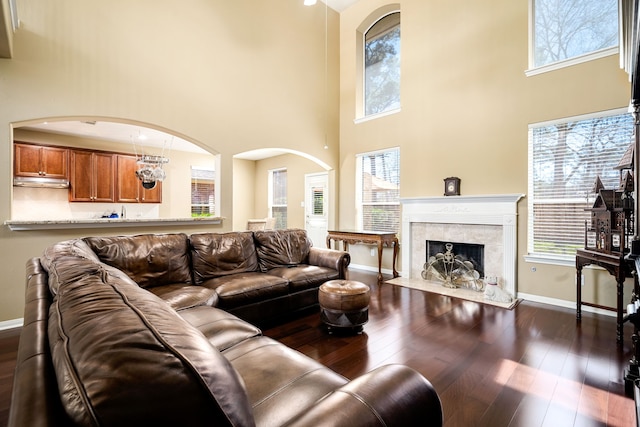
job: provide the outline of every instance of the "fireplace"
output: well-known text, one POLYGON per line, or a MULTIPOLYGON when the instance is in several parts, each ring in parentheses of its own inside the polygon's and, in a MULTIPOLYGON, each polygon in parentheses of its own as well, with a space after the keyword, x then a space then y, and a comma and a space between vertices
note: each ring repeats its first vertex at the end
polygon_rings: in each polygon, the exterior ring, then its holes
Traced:
POLYGON ((432 240, 426 240, 427 259, 421 274, 422 278, 425 280, 439 283, 443 286, 451 288, 467 288, 476 291, 484 291, 484 282, 482 278, 484 246, 483 244, 478 244, 456 243, 432 240))
POLYGON ((435 257, 439 254, 445 254, 447 251, 447 244, 451 244, 451 251, 459 261, 467 261, 471 263, 474 270, 478 272, 480 278, 484 278, 484 244, 451 242, 435 240, 426 240, 426 257, 425 261, 428 263, 431 257, 435 257))
POLYGON ((427 241, 460 242, 484 246, 483 276, 497 277, 498 285, 515 297, 517 293, 516 278, 517 244, 517 202, 523 197, 523 194, 435 197, 419 198, 402 198, 402 275, 411 279, 422 279, 421 274, 424 266, 427 249, 427 241))

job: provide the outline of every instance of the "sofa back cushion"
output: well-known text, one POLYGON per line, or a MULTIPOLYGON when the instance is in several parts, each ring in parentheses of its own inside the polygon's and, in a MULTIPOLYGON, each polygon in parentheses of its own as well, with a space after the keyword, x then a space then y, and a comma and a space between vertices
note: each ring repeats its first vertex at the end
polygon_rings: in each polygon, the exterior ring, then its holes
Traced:
POLYGON ((49 265, 58 281, 58 292, 50 308, 48 329, 49 341, 61 401, 68 416, 78 425, 211 425, 237 426, 254 425, 252 411, 241 378, 226 359, 208 341, 201 332, 189 324, 159 298, 136 285, 112 267, 76 257, 64 256, 49 265))
POLYGON ((200 284, 209 279, 232 274, 259 271, 258 262, 252 232, 231 232, 229 233, 205 233, 193 234, 189 237, 193 267, 193 276, 196 284, 200 284))
POLYGON ((260 268, 263 271, 267 271, 273 268, 282 267, 294 266, 307 263, 311 245, 305 230, 297 229, 286 229, 282 230, 277 230, 255 231, 254 235, 260 268))
POLYGON ((56 271, 51 267, 55 260, 63 256, 70 256, 87 259, 97 263, 101 262, 97 256, 84 240, 80 239, 73 239, 56 243, 45 249, 40 259, 40 262, 44 269, 48 272, 49 284, 49 289, 53 296, 57 293, 58 280, 55 278, 56 271))
POLYGON ((192 282, 191 277, 187 234, 148 234, 132 236, 98 237, 88 237, 84 239, 101 261, 122 271, 143 288, 165 285, 192 282))

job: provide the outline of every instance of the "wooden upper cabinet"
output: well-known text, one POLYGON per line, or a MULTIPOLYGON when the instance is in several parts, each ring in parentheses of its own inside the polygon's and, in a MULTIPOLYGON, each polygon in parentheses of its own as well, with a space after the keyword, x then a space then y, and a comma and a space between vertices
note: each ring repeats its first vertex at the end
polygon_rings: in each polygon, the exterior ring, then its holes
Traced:
POLYGON ((69 179, 69 201, 74 202, 162 203, 162 183, 158 181, 153 189, 145 189, 136 175, 136 171, 140 168, 135 155, 127 155, 104 151, 46 146, 17 142, 14 146, 14 176, 19 177, 33 177, 69 179))
POLYGON ((37 145, 20 143, 14 143, 14 175, 22 177, 32 177, 55 178, 66 179, 68 176, 68 149, 64 148, 37 145))
POLYGON ((71 150, 70 155, 71 170, 69 200, 75 202, 115 202, 115 156, 110 153, 95 152, 83 150, 71 150))
POLYGON ((143 203, 162 203, 162 182, 158 181, 153 189, 147 189, 143 188, 141 184, 139 184, 143 191, 143 195, 142 200, 143 203))
POLYGON ((116 155, 117 161, 116 203, 162 203, 162 183, 158 181, 153 189, 146 189, 142 186, 142 182, 136 177, 136 172, 140 167, 137 162, 137 156, 120 155, 116 155))
POLYGON ((116 199, 118 203, 137 203, 139 200, 138 189, 139 181, 136 176, 135 173, 138 168, 136 163, 137 159, 133 156, 117 155, 117 168, 116 199))

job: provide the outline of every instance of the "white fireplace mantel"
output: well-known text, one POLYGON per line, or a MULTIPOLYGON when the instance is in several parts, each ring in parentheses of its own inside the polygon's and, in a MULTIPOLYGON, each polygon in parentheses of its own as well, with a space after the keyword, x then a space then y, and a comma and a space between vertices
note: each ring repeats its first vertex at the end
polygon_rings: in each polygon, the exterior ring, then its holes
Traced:
POLYGON ((502 227, 504 255, 502 276, 504 289, 516 297, 517 228, 517 203, 525 194, 506 194, 504 195, 488 195, 406 198, 401 198, 400 202, 402 206, 402 239, 401 243, 403 250, 402 268, 403 274, 410 274, 411 268, 411 261, 410 257, 413 252, 411 245, 411 223, 496 225, 502 227))

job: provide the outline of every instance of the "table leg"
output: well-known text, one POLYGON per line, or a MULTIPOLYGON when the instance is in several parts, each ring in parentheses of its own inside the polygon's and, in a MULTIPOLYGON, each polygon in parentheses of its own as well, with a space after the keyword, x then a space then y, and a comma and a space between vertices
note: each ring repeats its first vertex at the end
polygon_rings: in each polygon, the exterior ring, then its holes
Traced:
POLYGON ((616 340, 619 345, 623 342, 623 304, 624 282, 624 278, 619 278, 617 282, 617 315, 616 336, 616 340))
POLYGON ((581 320, 581 298, 582 276, 582 268, 581 266, 576 268, 577 273, 576 282, 576 316, 577 320, 581 320))
POLYGON ((328 235, 326 238, 326 247, 329 249, 331 249, 331 237, 328 235))
POLYGON ((377 242, 378 256, 378 282, 382 282, 383 278, 381 271, 382 261, 383 249, 383 245, 382 241, 377 242))
POLYGON ((393 277, 399 277, 399 275, 396 269, 396 265, 398 250, 399 243, 397 237, 393 242, 393 269, 393 277))

